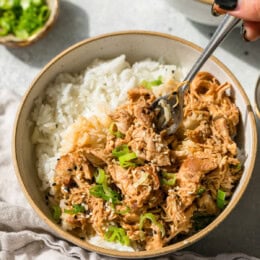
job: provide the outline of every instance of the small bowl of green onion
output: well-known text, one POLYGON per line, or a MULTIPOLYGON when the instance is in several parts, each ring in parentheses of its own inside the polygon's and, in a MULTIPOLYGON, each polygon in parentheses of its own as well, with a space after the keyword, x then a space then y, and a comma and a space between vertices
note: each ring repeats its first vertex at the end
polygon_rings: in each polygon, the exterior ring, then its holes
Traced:
POLYGON ((6 45, 10 47, 22 47, 27 46, 35 42, 43 36, 52 26, 57 18, 59 6, 58 0, 0 0, 0 44, 6 45))

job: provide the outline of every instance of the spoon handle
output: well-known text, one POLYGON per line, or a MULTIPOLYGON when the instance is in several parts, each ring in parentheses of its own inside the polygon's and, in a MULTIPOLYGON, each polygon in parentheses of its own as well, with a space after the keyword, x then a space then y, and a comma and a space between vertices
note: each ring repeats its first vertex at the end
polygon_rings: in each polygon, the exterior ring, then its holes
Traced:
MULTIPOLYGON (((224 17, 224 18, 217 28, 215 32, 207 45, 202 53, 189 72, 186 76, 184 80, 185 81, 191 82, 200 69, 215 50, 234 27, 239 23, 240 19, 235 17, 228 14, 227 13, 224 17)), ((183 84, 182 90, 183 92, 188 88, 189 84, 185 84, 184 86, 183 84)))

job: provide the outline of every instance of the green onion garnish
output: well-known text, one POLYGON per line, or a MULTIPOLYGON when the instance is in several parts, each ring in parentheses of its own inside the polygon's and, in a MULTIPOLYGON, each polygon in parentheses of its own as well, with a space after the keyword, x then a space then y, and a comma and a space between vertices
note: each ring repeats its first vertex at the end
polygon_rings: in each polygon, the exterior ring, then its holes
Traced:
POLYGON ((100 198, 106 201, 111 202, 114 206, 114 204, 118 204, 120 201, 120 194, 113 190, 109 187, 102 185, 98 184, 96 185, 91 187, 90 190, 90 194, 98 198, 100 198))
POLYGON ((22 0, 24 1, 16 0, 0 0, 0 35, 3 36, 10 34, 14 34, 17 37, 23 39, 27 38, 41 28, 49 18, 50 11, 44 0, 22 0))
POLYGON ((59 222, 62 212, 60 207, 56 205, 54 205, 52 206, 53 212, 53 217, 56 222, 59 222))
POLYGON ((64 213, 74 215, 72 214, 83 213, 85 212, 85 207, 82 205, 78 204, 74 204, 72 207, 74 208, 72 209, 64 209, 64 213))
POLYGON ((95 176, 95 180, 97 184, 104 184, 106 182, 106 178, 105 171, 103 169, 99 168, 98 167, 98 171, 96 175, 95 176))
POLYGON ((163 225, 157 221, 156 216, 152 213, 146 213, 142 215, 141 214, 139 225, 139 229, 142 230, 145 222, 146 220, 150 220, 154 225, 158 226, 159 230, 161 231, 162 237, 165 235, 165 230, 163 225))
POLYGON ((148 89, 151 89, 152 87, 161 85, 163 83, 162 80, 162 76, 159 76, 158 79, 152 81, 148 81, 144 80, 141 82, 141 85, 148 89))
POLYGON ((220 189, 219 189, 217 193, 217 204, 218 208, 223 209, 226 205, 227 204, 226 197, 226 193, 220 189))
POLYGON ((121 166, 125 168, 133 166, 134 168, 137 164, 137 162, 135 162, 135 159, 137 159, 137 155, 134 152, 130 151, 129 147, 126 145, 119 145, 121 146, 117 146, 112 152, 112 155, 117 158, 121 166))
POLYGON ((112 151, 112 155, 118 158, 121 156, 126 154, 129 153, 129 149, 128 145, 123 144, 123 145, 118 146, 114 149, 112 151))
POLYGON ((200 187, 197 191, 197 195, 201 196, 206 190, 204 187, 200 187))
POLYGON ((120 166, 124 167, 125 168, 132 166, 134 166, 132 167, 136 166, 136 163, 130 161, 137 158, 136 154, 133 152, 129 152, 131 153, 128 153, 119 157, 118 159, 119 159, 120 166))
POLYGON ((242 167, 242 164, 240 162, 236 167, 237 170, 240 171, 242 167))
POLYGON ((95 179, 97 184, 91 187, 90 190, 90 194, 98 198, 101 198, 106 201, 110 202, 114 205, 120 202, 120 194, 113 190, 108 186, 106 173, 105 172, 104 170, 99 168, 98 171, 97 176, 96 174, 95 179))
POLYGON ((121 132, 117 130, 117 127, 115 123, 112 123, 109 128, 109 131, 110 133, 118 138, 124 138, 125 135, 121 132))
POLYGON ((175 185, 176 181, 176 174, 174 173, 162 172, 162 177, 160 179, 162 185, 173 186, 175 185))
POLYGON ((130 244, 130 240, 128 236, 126 234, 125 230, 122 228, 114 226, 109 226, 107 231, 106 232, 104 236, 105 240, 109 241, 110 242, 118 242, 122 244, 123 245, 129 246, 130 244))

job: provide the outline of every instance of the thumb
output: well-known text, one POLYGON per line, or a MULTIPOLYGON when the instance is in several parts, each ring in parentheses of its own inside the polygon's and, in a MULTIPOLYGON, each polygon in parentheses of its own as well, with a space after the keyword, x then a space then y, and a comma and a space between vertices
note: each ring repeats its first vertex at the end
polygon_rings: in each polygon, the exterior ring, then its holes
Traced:
POLYGON ((217 12, 222 13, 223 11, 228 13, 232 15, 247 21, 258 22, 260 22, 260 0, 239 0, 237 1, 237 5, 232 6, 236 8, 233 10, 229 10, 232 8, 228 8, 226 7, 230 7, 225 4, 222 3, 225 2, 235 2, 234 0, 232 1, 228 0, 226 1, 215 0, 215 5, 214 7, 217 12))

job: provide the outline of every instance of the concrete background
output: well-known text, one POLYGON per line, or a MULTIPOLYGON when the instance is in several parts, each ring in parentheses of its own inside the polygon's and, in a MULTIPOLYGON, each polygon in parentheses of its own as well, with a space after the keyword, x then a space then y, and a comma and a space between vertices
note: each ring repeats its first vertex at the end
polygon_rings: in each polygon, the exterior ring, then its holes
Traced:
MULTIPOLYGON (((57 54, 71 45, 86 38, 109 32, 132 29, 149 30, 167 33, 182 37, 197 44, 204 48, 215 28, 190 21, 185 16, 174 9, 171 0, 60 0, 60 14, 58 20, 53 29, 41 40, 30 47, 22 48, 8 48, 0 45, 0 88, 12 89, 22 96, 31 82, 45 64, 57 54)), ((260 159, 258 157, 251 181, 242 199, 235 209, 216 230, 197 243, 185 249, 209 256, 213 256, 220 253, 239 252, 260 258, 260 159)), ((215 56, 221 60, 235 75, 244 87, 253 105, 254 102, 254 88, 260 73, 260 41, 252 43, 246 43, 240 38, 239 30, 235 29, 221 47, 215 52, 215 56)), ((259 130, 259 120, 257 120, 259 130)))

